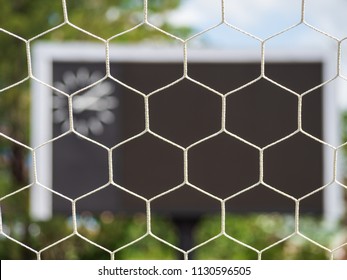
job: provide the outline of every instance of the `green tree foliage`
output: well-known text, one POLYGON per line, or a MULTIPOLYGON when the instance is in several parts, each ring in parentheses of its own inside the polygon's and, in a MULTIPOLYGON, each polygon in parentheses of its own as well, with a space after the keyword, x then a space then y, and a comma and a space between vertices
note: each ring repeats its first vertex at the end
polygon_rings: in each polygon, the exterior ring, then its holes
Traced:
MULTIPOLYGON (((195 259, 216 259, 255 260, 259 257, 255 251, 243 244, 249 245, 258 250, 262 250, 266 249, 262 254, 262 259, 283 260, 307 260, 330 259, 330 253, 321 248, 298 235, 291 236, 294 231, 292 217, 286 215, 275 213, 258 213, 254 214, 239 215, 229 214, 226 215, 226 231, 230 236, 243 243, 241 244, 229 238, 222 236, 197 249, 194 253, 195 259), (283 241, 274 246, 270 246, 281 240, 283 241)), ((313 216, 301 216, 300 221, 301 228, 305 229, 305 233, 319 243, 324 244, 329 248, 336 248, 336 242, 346 235, 346 227, 332 228, 324 226, 324 222, 313 216)), ((220 216, 205 216, 198 225, 195 231, 195 239, 198 244, 206 241, 216 234, 216 230, 220 230, 220 216)), ((342 248, 339 254, 334 255, 335 259, 346 259, 346 248, 342 248)))
MULTIPOLYGON (((331 254, 320 247, 297 235, 285 240, 272 247, 270 245, 293 233, 290 217, 273 213, 263 214, 236 215, 226 214, 227 234, 237 239, 238 233, 242 233, 241 241, 259 250, 269 248, 262 253, 262 259, 281 260, 306 260, 329 259, 331 254)), ((149 236, 139 240, 146 232, 146 217, 142 214, 132 216, 112 215, 108 213, 106 219, 102 215, 95 217, 89 215, 83 216, 78 216, 78 230, 81 235, 109 250, 116 250, 133 241, 139 241, 115 253, 115 259, 182 259, 182 254, 171 247, 149 236)), ((259 257, 255 251, 224 236, 221 236, 194 250, 188 258, 207 260, 255 260, 259 257)), ((73 236, 43 251, 41 255, 41 259, 110 259, 110 254, 78 236, 73 236)), ((45 222, 31 222, 29 226, 29 233, 26 241, 33 249, 43 249, 64 237, 72 235, 72 222, 61 217, 56 218, 45 222)), ((336 247, 336 242, 346 236, 346 228, 334 229, 322 228, 322 224, 314 217, 301 217, 301 226, 307 229, 310 236, 315 236, 317 241, 330 247, 336 247)), ((220 215, 212 215, 201 218, 194 231, 194 244, 198 245, 209 240, 220 232, 220 215)), ((37 255, 9 240, 0 237, 0 259, 36 259, 37 255)), ((178 246, 177 232, 173 224, 165 217, 154 216, 152 220, 152 227, 156 234, 171 244, 178 246)), ((12 234, 16 239, 23 242, 23 223, 17 222, 12 234)), ((334 254, 334 259, 346 259, 346 248, 342 248, 334 254)))
MULTIPOLYGON (((130 246, 118 251, 115 255, 115 259, 175 259, 179 256, 178 252, 171 247, 149 236, 140 239, 146 232, 146 217, 142 215, 127 216, 117 215, 108 218, 106 222, 102 214, 100 217, 86 216, 78 216, 78 230, 82 237, 73 236, 60 243, 42 252, 41 259, 63 259, 67 260, 80 259, 110 259, 110 254, 106 251, 84 240, 83 237, 93 241, 100 245, 104 248, 111 251, 119 249, 133 241, 139 240, 130 246)), ((62 238, 71 235, 72 231, 72 222, 62 217, 56 217, 47 222, 34 222, 30 223, 26 242, 34 249, 43 249, 62 238)), ((16 245, 13 241, 6 239, 0 237, 0 259, 36 259, 37 257, 35 253, 16 245)), ((165 219, 155 216, 152 222, 159 235, 172 244, 178 244, 173 225, 165 219)), ((17 223, 13 230, 12 235, 18 240, 23 242, 23 231, 18 229, 24 224, 17 223)))

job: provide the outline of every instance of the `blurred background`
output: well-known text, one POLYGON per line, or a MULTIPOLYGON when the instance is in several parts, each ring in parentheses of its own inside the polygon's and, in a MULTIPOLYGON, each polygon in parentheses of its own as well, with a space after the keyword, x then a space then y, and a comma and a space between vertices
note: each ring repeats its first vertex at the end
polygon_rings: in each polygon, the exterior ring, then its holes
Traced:
MULTIPOLYGON (((343 40, 347 35, 346 0, 306 1, 305 20, 325 34, 301 24, 277 36, 272 36, 300 22, 302 1, 248 0, 226 0, 225 17, 230 24, 252 35, 247 35, 225 25, 220 25, 222 6, 218 0, 148 0, 148 21, 156 27, 144 24, 143 0, 66 0, 70 24, 65 24, 61 1, 0 0, 0 201, 3 233, 0 237, 0 259, 37 259, 33 250, 42 251, 41 259, 110 259, 110 254, 102 248, 113 251, 145 235, 148 230, 145 201, 107 183, 107 173, 88 174, 88 168, 98 169, 98 164, 87 166, 77 162, 94 162, 82 152, 76 154, 70 142, 104 158, 103 173, 107 168, 107 152, 71 133, 52 144, 53 156, 72 155, 70 159, 60 157, 60 163, 76 161, 74 174, 83 174, 91 184, 73 190, 70 186, 76 183, 73 175, 66 175, 70 167, 53 169, 53 188, 73 199, 106 184, 102 190, 77 202, 77 218, 78 232, 87 239, 103 247, 99 247, 78 236, 73 236, 53 246, 48 246, 73 233, 70 202, 57 194, 53 195, 53 216, 47 220, 38 220, 30 214, 30 195, 33 185, 31 138, 31 88, 37 81, 29 77, 26 40, 30 40, 30 48, 41 42, 61 43, 76 42, 82 47, 88 43, 104 45, 103 41, 125 31, 132 30, 111 39, 110 44, 136 47, 177 49, 183 45, 180 39, 192 38, 187 44, 191 77, 225 94, 257 78, 260 73, 260 41, 269 38, 265 45, 265 58, 278 55, 279 50, 297 53, 304 58, 307 53, 318 52, 332 60, 332 67, 324 71, 323 64, 285 65, 266 62, 267 76, 304 96, 303 111, 313 112, 308 115, 303 114, 303 128, 315 136, 338 148, 338 177, 345 184, 345 143, 347 139, 347 115, 346 80, 341 76, 347 74, 347 44, 343 40), (251 65, 244 67, 242 61, 221 70, 212 70, 189 60, 189 51, 205 49, 228 50, 255 54, 251 65), (327 92, 332 93, 339 119, 339 138, 330 143, 323 130, 322 103, 327 92), (177 39, 159 31, 155 27, 173 34, 177 39), (213 27, 209 32, 191 37, 213 27), (220 73, 233 73, 223 77, 220 73), (341 64, 336 63, 339 54, 341 64), (319 87, 330 79, 334 80, 319 87), (338 68, 340 76, 336 78, 338 68)), ((234 240, 222 235, 190 253, 191 259, 258 259, 257 250, 269 248, 262 253, 262 259, 331 259, 330 250, 336 249, 333 254, 334 259, 347 259, 347 245, 346 212, 332 223, 327 223, 323 211, 323 191, 319 191, 301 202, 300 232, 312 240, 290 235, 295 231, 294 201, 258 184, 254 189, 227 202, 226 231, 234 240), (267 248, 281 240, 280 244, 267 248)), ((115 116, 99 115, 106 127, 102 129, 96 124, 88 126, 82 121, 90 115, 77 115, 86 105, 74 106, 75 128, 81 134, 101 142, 103 129, 110 134, 102 144, 111 147, 144 130, 144 96, 155 90, 180 78, 184 72, 180 62, 165 71, 133 65, 129 69, 115 62, 111 67, 111 75, 144 94, 142 95, 111 78, 96 84, 99 89, 117 93, 116 99, 108 99, 115 116), (115 117, 121 132, 106 131, 115 123, 109 120, 115 117), (162 75, 161 80, 154 77, 148 69, 162 75)), ((219 130, 220 100, 206 89, 191 82, 181 81, 163 94, 150 96, 151 126, 155 132, 185 147, 219 130), (187 91, 187 95, 175 94, 187 91)), ((262 79, 242 91, 227 98, 229 108, 235 104, 248 110, 231 111, 227 116, 227 129, 256 145, 263 147, 293 132, 297 126, 296 96, 262 79), (275 106, 266 107, 274 92, 283 92, 275 106), (261 97, 253 97, 252 92, 265 92, 261 97), (281 114, 284 104, 288 104, 288 110, 281 114), (239 123, 228 121, 238 119, 239 123), (275 126, 288 121, 285 125, 275 126)), ((152 233, 185 251, 218 235, 221 230, 220 202, 184 184, 176 192, 152 201, 152 233), (207 206, 205 212, 199 205, 207 206)), ((238 191, 256 184, 259 171, 257 152, 228 136, 222 135, 190 151, 191 177, 193 184, 219 197, 225 198, 238 191), (239 173, 229 175, 233 169, 239 173)), ((148 199, 182 182, 181 153, 148 134, 115 150, 115 182, 148 199), (163 158, 172 160, 168 164, 163 158)), ((268 151, 268 157, 276 159, 265 163, 271 174, 278 173, 280 178, 270 183, 297 199, 321 187, 338 188, 340 196, 347 196, 344 186, 330 184, 334 169, 323 179, 323 151, 332 149, 321 143, 300 135, 298 140, 285 142, 280 148, 268 151), (278 159, 291 157, 278 171, 278 159), (307 153, 306 145, 316 147, 307 153), (307 178, 295 177, 303 174, 303 168, 307 178), (315 150, 320 158, 311 157, 315 150)), ((51 108, 56 119, 52 136, 57 137, 68 130, 68 95, 100 80, 105 74, 105 65, 67 65, 56 65, 52 85, 58 90, 48 90, 57 107, 51 108), (67 86, 67 72, 76 77, 89 75, 89 84, 67 86)), ((146 237, 114 254, 116 259, 180 259, 184 254, 151 236, 146 237)), ((89 88, 73 97, 76 105, 79 96, 87 95, 89 88)))

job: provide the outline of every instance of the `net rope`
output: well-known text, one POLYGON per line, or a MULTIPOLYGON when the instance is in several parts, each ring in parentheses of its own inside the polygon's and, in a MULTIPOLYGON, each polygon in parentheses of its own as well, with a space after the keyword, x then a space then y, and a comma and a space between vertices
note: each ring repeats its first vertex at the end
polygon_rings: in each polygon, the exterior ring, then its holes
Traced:
POLYGON ((66 132, 35 147, 31 147, 1 132, 0 136, 30 151, 32 155, 33 173, 34 179, 32 183, 0 198, 0 203, 4 200, 36 185, 70 202, 72 206, 72 215, 73 233, 55 242, 40 250, 36 250, 12 237, 5 232, 2 220, 2 214, 0 206, 0 234, 18 244, 35 253, 39 261, 43 252, 65 241, 74 236, 78 237, 108 253, 111 259, 115 259, 115 254, 149 236, 169 246, 183 254, 184 259, 188 259, 190 253, 218 238, 223 236, 253 251, 258 255, 258 259, 262 259, 262 254, 273 247, 282 243, 294 236, 299 236, 326 251, 333 260, 334 252, 347 245, 347 242, 335 248, 328 248, 308 237, 300 231, 300 202, 333 184, 337 184, 343 188, 347 187, 337 178, 337 162, 338 150, 345 145, 334 146, 312 135, 304 130, 302 126, 302 101, 304 96, 316 89, 325 86, 339 78, 347 81, 341 72, 341 45, 344 39, 339 39, 328 33, 321 30, 305 21, 305 12, 306 0, 302 0, 300 20, 295 24, 265 39, 262 39, 231 24, 226 20, 225 0, 221 0, 221 9, 220 22, 186 39, 180 38, 162 29, 151 23, 148 14, 148 0, 144 0, 143 19, 141 23, 107 39, 102 38, 70 22, 66 0, 61 0, 64 22, 29 39, 25 39, 0 27, 0 31, 25 43, 26 47, 28 74, 25 78, 4 88, 0 89, 0 93, 6 91, 30 80, 35 81, 63 95, 68 98, 69 128, 66 132), (103 43, 106 51, 106 75, 100 80, 75 92, 70 95, 37 78, 32 71, 32 53, 31 48, 34 41, 49 33, 67 25, 103 43), (110 43, 113 39, 146 25, 182 43, 183 47, 183 76, 170 84, 156 90, 147 95, 112 76, 110 69, 110 43), (226 25, 231 29, 241 33, 261 43, 261 73, 259 77, 226 94, 222 94, 214 89, 190 77, 188 62, 189 51, 187 45, 192 40, 222 25, 226 25), (338 46, 338 51, 336 75, 330 79, 307 91, 301 95, 272 79, 267 77, 265 61, 266 45, 268 41, 293 29, 299 25, 303 25, 335 41, 338 46), (111 79, 141 96, 144 98, 145 124, 145 129, 136 135, 124 140, 111 148, 104 145, 76 131, 74 124, 73 97, 85 90, 101 83, 106 79, 111 79), (227 130, 226 125, 227 97, 255 83, 261 79, 264 79, 272 84, 285 90, 295 96, 298 101, 297 130, 290 134, 264 147, 260 147, 227 130), (173 141, 166 138, 151 130, 150 119, 150 97, 158 92, 171 87, 183 80, 188 80, 218 96, 222 101, 220 130, 186 147, 181 146, 173 141), (109 179, 107 183, 75 199, 71 198, 39 182, 37 171, 37 152, 40 148, 52 143, 72 133, 108 152, 108 175, 109 179), (190 182, 189 177, 188 155, 191 149, 221 134, 226 134, 257 150, 259 154, 259 180, 254 184, 224 199, 214 195, 190 182), (145 134, 149 134, 180 150, 183 154, 184 179, 182 183, 149 199, 142 196, 114 182, 113 152, 120 147, 140 137, 145 134), (145 202, 146 206, 146 212, 147 232, 142 236, 115 250, 110 250, 87 238, 79 232, 77 218, 76 203, 80 200, 104 189, 110 184, 145 202), (334 150, 333 169, 333 180, 302 197, 297 198, 268 184, 264 179, 264 151, 292 137, 298 133, 302 134, 323 145, 334 150), (188 186, 220 203, 221 215, 221 225, 220 232, 208 240, 186 251, 172 244, 153 233, 151 219, 152 215, 151 206, 153 201, 183 187, 184 185, 188 186), (295 202, 295 229, 293 233, 260 250, 253 247, 233 237, 226 232, 226 203, 233 198, 253 189, 259 184, 295 202))

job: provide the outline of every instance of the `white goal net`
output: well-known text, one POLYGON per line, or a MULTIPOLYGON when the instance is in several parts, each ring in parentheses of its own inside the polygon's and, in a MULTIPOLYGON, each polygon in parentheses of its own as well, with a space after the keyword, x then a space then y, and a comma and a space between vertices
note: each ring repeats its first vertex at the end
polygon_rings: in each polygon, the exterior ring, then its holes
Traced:
MULTIPOLYGON (((310 258, 341 259, 347 258, 346 218, 344 204, 346 189, 343 171, 345 147, 341 125, 347 85, 347 31, 340 26, 345 17, 336 12, 336 23, 331 19, 336 11, 346 8, 344 1, 238 1, 234 0, 172 1, 90 1, 58 0, 51 3, 35 1, 2 1, 0 27, 0 134, 0 238, 0 256, 4 258, 56 259, 63 258, 102 258, 115 259, 178 258, 255 259, 310 258), (21 23, 21 18, 31 16, 45 22, 30 30, 21 23), (40 17, 40 8, 48 15, 40 17)), ((22 20, 30 25, 35 19, 22 20)))

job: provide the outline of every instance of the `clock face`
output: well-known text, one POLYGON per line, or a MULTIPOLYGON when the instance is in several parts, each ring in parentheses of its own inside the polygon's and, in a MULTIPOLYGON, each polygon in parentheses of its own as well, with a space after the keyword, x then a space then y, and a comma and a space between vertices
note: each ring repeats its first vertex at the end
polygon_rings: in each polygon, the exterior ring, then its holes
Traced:
MULTIPOLYGON (((105 80, 79 93, 72 98, 72 106, 74 121, 74 128, 80 133, 86 136, 98 136, 103 134, 106 126, 115 122, 115 110, 119 105, 119 101, 115 93, 115 84, 108 80, 105 80)), ((54 86, 58 89, 68 94, 75 92, 80 89, 84 88, 102 79, 103 75, 99 70, 91 71, 85 67, 79 67, 75 72, 68 70, 63 73, 61 80, 55 82, 54 86)), ((69 114, 68 101, 67 97, 58 93, 53 96, 53 119, 54 123, 60 126, 61 132, 64 132, 68 130, 70 125, 69 114)))

